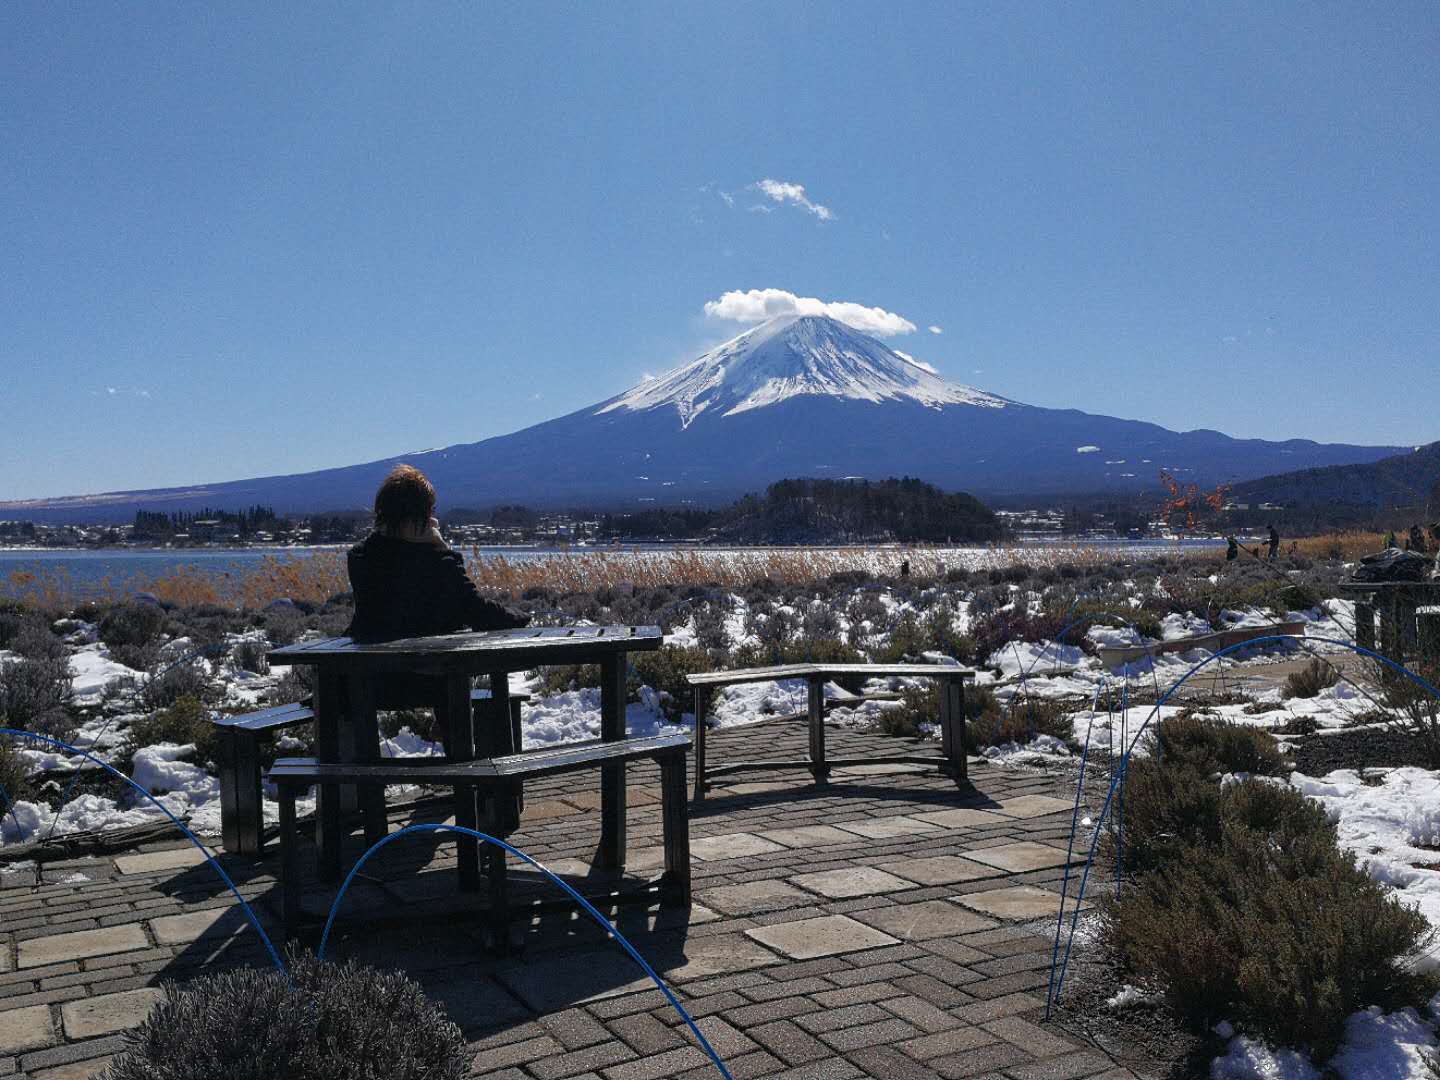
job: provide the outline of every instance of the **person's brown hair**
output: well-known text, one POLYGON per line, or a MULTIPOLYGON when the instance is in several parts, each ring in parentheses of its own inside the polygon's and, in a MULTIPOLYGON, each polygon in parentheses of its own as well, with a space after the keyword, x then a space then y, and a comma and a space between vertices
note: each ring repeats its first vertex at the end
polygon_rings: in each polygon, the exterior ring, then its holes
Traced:
POLYGON ((436 503, 436 494, 433 485, 419 469, 406 464, 396 465, 381 484, 375 496, 374 509, 377 527, 382 530, 393 529, 412 522, 425 523, 433 516, 436 503))

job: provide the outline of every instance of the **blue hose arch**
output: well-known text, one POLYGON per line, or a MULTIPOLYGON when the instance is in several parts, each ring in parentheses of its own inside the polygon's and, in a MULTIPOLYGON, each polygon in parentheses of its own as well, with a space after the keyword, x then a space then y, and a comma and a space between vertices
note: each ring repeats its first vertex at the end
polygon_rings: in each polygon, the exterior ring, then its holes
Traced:
POLYGON ((241 906, 247 918, 261 938, 275 965, 288 984, 291 980, 289 973, 272 941, 261 925, 250 906, 219 862, 188 827, 154 796, 131 778, 88 752, 47 736, 8 727, 0 727, 0 735, 29 739, 76 754, 107 771, 124 782, 155 805, 185 836, 205 857, 241 906))
POLYGON ((734 1080, 721 1058, 691 1017, 654 969, 625 937, 588 901, 575 889, 529 855, 501 840, 480 831, 460 826, 441 823, 421 823, 408 826, 386 836, 370 847, 358 860, 345 879, 330 909, 316 954, 317 960, 323 960, 330 934, 347 890, 365 863, 385 845, 408 835, 429 832, 449 832, 471 837, 497 846, 540 871, 562 889, 637 962, 683 1019, 702 1047, 726 1080, 734 1080))
MULTIPOLYGON (((1123 786, 1132 753, 1145 731, 1174 693, 1199 671, 1233 652, 1267 643, 1308 644, 1312 643, 1338 646, 1377 661, 1405 677, 1440 701, 1440 689, 1405 666, 1379 653, 1344 640, 1293 635, 1266 635, 1228 646, 1195 665, 1172 684, 1158 700, 1128 746, 1124 747, 1120 761, 1094 824, 1094 830, 1071 917, 1071 925, 1058 975, 1052 970, 1053 993, 1047 1003, 1047 1013, 1051 1004, 1059 1001, 1088 880, 1105 820, 1118 789, 1123 786)), ((1065 898, 1062 894, 1059 921, 1063 924, 1065 898)))

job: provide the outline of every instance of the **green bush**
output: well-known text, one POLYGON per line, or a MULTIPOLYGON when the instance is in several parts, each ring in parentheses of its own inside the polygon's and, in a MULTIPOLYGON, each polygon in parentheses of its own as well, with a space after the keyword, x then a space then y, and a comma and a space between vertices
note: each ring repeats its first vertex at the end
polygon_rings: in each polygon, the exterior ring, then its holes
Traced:
POLYGON ((1286 680, 1286 698, 1314 698, 1322 691, 1336 685, 1340 680, 1340 671, 1333 665, 1317 658, 1312 660, 1301 670, 1290 674, 1286 680))
POLYGON ((12 802, 29 797, 31 790, 26 768, 21 758, 15 752, 11 737, 0 737, 0 789, 4 792, 5 800, 12 802))
POLYGON ((125 1047, 100 1076, 107 1080, 267 1080, 277 1077, 311 1080, 460 1080, 471 1057, 461 1030, 404 974, 292 956, 289 964, 293 988, 275 970, 247 968, 201 977, 183 986, 165 985, 165 995, 139 1027, 127 1034, 125 1047))
MULTIPOLYGON (((1303 795, 1258 780, 1228 786, 1221 798, 1223 823, 1217 843, 1175 847, 1170 858, 1136 879, 1106 904, 1105 921, 1108 937, 1129 969, 1144 982, 1161 985, 1177 1010, 1202 1027, 1227 1018, 1246 1032, 1277 1044, 1301 1047, 1322 1058, 1334 1050, 1350 1012, 1376 1003, 1388 1008, 1427 1000, 1440 984, 1434 977, 1406 968, 1402 959, 1426 945, 1431 933, 1424 917, 1400 903, 1336 847, 1331 829, 1317 826, 1312 807, 1281 808, 1280 802, 1305 803, 1303 795), (1290 830, 1278 835, 1244 825, 1245 811, 1229 804, 1252 797, 1257 788, 1269 788, 1275 797, 1262 816, 1278 818, 1290 830)), ((1127 847, 1139 840, 1127 835, 1127 847)))
POLYGON ((601 670, 598 664, 584 665, 555 665, 542 668, 539 688, 542 694, 550 694, 589 688, 598 688, 601 684, 601 670))
POLYGON ((1337 846, 1334 828, 1321 806, 1273 778, 1284 766, 1274 742, 1262 732, 1200 715, 1163 721, 1150 743, 1151 756, 1131 759, 1123 790, 1123 865, 1130 873, 1123 888, 1103 904, 1105 935, 1133 981, 1163 988, 1177 1010, 1201 1028, 1227 1018, 1248 1034, 1324 1056, 1333 1051, 1349 1013, 1371 1004, 1393 1007, 1425 1001, 1440 985, 1440 979, 1412 971, 1404 961, 1431 938, 1427 921, 1370 878, 1337 846), (1219 783, 1225 773, 1250 773, 1252 778, 1219 783))
POLYGON ((217 761, 219 749, 217 730, 206 709, 198 697, 186 694, 170 705, 132 722, 127 729, 126 741, 121 750, 121 757, 128 772, 136 750, 162 743, 196 745, 196 761, 201 764, 217 761))
POLYGON ((165 612, 156 604, 135 602, 118 605, 110 610, 101 620, 98 627, 99 639, 112 649, 116 646, 139 646, 151 644, 158 641, 168 620, 165 612))
POLYGON ((658 650, 633 654, 633 672, 638 685, 646 685, 661 693, 661 704, 666 720, 672 723, 679 723, 684 713, 693 707, 693 692, 686 679, 687 675, 713 671, 713 664, 708 653, 703 648, 666 645, 658 650))
MULTIPOLYGON (((1033 699, 1016 699, 1010 708, 1002 707, 988 688, 967 687, 965 691, 965 747, 967 752, 974 753, 985 747, 1015 742, 1026 744, 1036 735, 1048 734, 1069 742, 1072 736, 1069 714, 1062 703, 1033 699)), ((923 686, 902 690, 900 706, 884 710, 880 719, 880 729, 887 734, 913 737, 920 734, 919 724, 939 725, 939 686, 932 681, 923 686)))
POLYGON ((69 655, 65 645, 51 630, 41 618, 24 618, 11 637, 7 648, 22 657, 35 660, 62 661, 69 655))

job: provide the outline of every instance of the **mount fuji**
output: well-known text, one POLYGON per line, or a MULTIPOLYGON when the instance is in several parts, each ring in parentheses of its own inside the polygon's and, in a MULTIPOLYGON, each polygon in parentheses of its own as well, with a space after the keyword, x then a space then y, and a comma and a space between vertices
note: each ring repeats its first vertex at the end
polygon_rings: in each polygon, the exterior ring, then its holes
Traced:
POLYGON ((381 478, 396 462, 407 461, 424 470, 436 484, 444 507, 484 507, 504 502, 605 507, 645 501, 718 503, 786 477, 913 476, 947 489, 986 495, 1049 496, 1151 490, 1161 468, 1206 487, 1305 468, 1372 462, 1410 448, 1238 439, 1210 430, 1177 432, 1149 423, 1020 403, 943 379, 934 368, 833 318, 789 315, 763 323, 674 370, 593 406, 510 434, 356 465, 291 475, 185 487, 0 503, 0 516, 50 520, 123 520, 140 508, 170 510, 270 505, 281 513, 367 507, 381 478))

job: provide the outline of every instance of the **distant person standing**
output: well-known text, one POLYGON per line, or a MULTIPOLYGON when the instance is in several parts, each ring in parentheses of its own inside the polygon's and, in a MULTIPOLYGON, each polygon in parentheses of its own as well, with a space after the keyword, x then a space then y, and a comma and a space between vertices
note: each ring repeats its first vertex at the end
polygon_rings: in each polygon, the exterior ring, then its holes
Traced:
POLYGON ((1268 545, 1268 558, 1272 560, 1276 559, 1280 543, 1280 536, 1273 523, 1267 526, 1269 534, 1268 545))
POLYGON ((1226 562, 1235 561, 1238 557, 1238 540, 1233 536, 1227 537, 1227 543, 1226 562))
POLYGON ((904 558, 900 566, 900 576, 903 578, 908 578, 910 571, 910 563, 908 558, 904 558))

